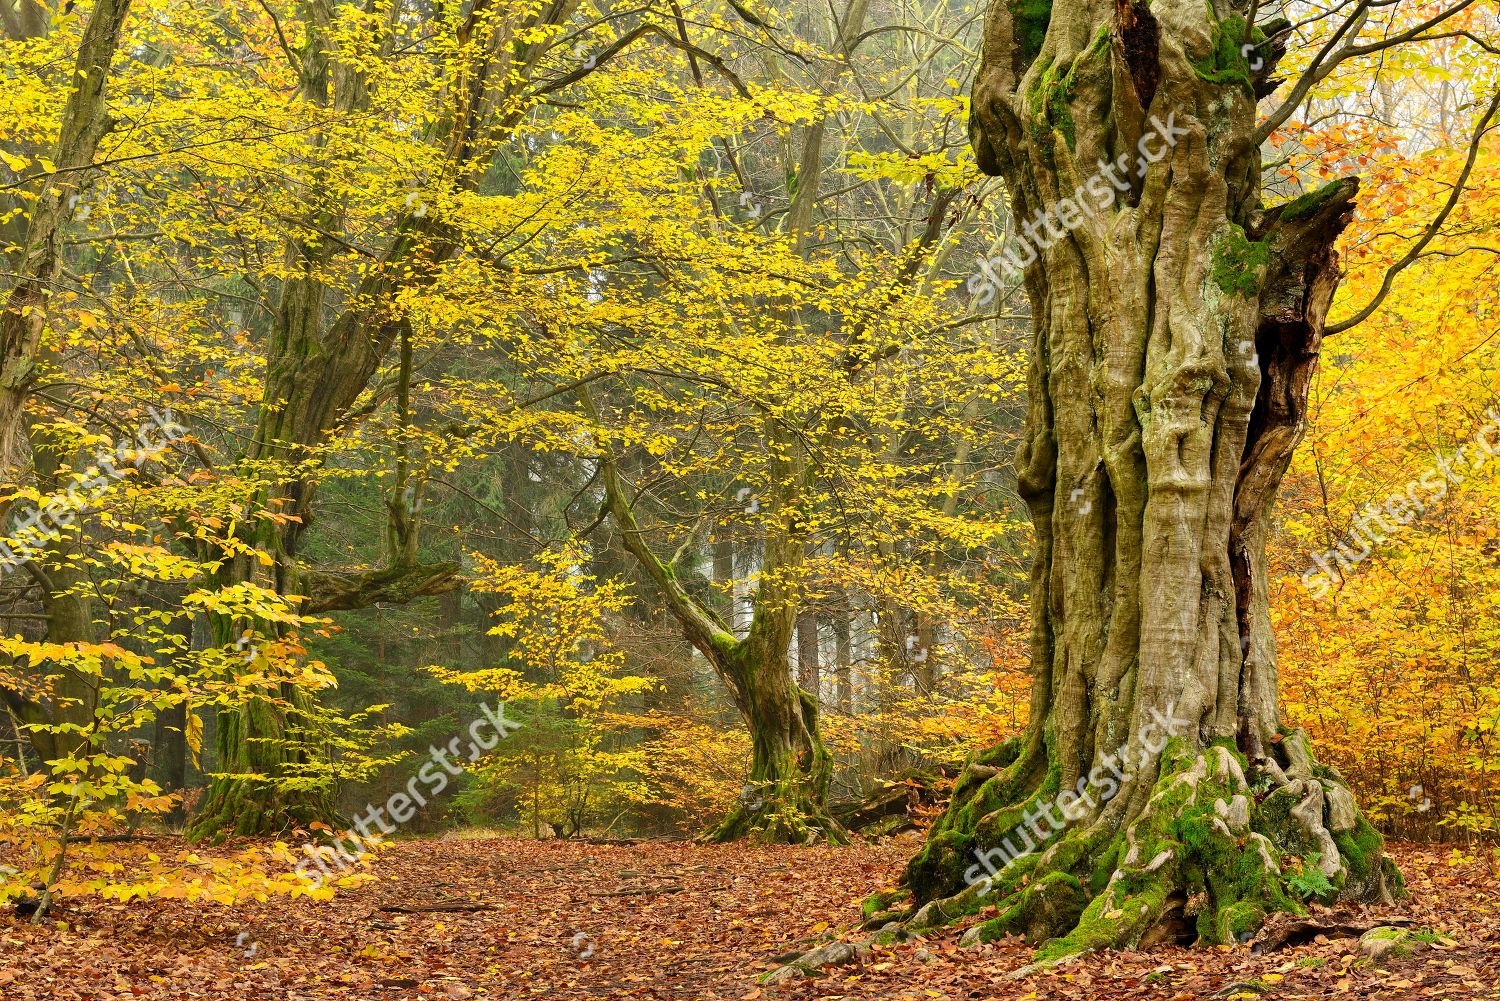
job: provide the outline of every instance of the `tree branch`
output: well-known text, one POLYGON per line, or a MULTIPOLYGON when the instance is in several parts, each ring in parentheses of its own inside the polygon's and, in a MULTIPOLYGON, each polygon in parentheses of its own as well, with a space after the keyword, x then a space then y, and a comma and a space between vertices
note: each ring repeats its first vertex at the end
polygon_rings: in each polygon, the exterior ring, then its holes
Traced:
POLYGON ((1368 304, 1349 318, 1327 326, 1324 336, 1340 333, 1353 327, 1373 314, 1392 290, 1396 277, 1420 258, 1424 249, 1436 236, 1461 197, 1476 161, 1483 138, 1487 134, 1500 107, 1500 89, 1496 90, 1470 141, 1465 163, 1443 207, 1404 256, 1387 270, 1380 289, 1368 304))
POLYGON ((357 572, 304 569, 300 576, 300 585, 307 597, 302 611, 308 613, 361 609, 383 602, 405 604, 419 597, 449 593, 462 587, 461 565, 457 562, 400 565, 373 571, 357 572))
POLYGON ((1356 7, 1354 14, 1339 27, 1304 72, 1285 103, 1270 114, 1257 130, 1252 143, 1258 146, 1286 121, 1307 96, 1313 86, 1328 76, 1339 65, 1348 59, 1373 53, 1400 44, 1419 39, 1422 33, 1471 6, 1475 0, 1461 0, 1456 5, 1397 35, 1364 45, 1354 44, 1367 18, 1371 3, 1365 0, 1356 7), (1341 47, 1337 45, 1347 32, 1348 38, 1341 47))
MULTIPOLYGON (((599 473, 606 492, 606 504, 612 518, 619 528, 624 546, 635 558, 664 598, 670 610, 683 626, 689 640, 719 669, 719 658, 739 642, 715 613, 705 608, 682 587, 672 567, 662 562, 650 549, 633 511, 633 505, 626 495, 618 473, 616 458, 601 449, 599 473)), ((589 388, 582 386, 578 390, 578 397, 587 416, 598 427, 602 422, 589 388)))

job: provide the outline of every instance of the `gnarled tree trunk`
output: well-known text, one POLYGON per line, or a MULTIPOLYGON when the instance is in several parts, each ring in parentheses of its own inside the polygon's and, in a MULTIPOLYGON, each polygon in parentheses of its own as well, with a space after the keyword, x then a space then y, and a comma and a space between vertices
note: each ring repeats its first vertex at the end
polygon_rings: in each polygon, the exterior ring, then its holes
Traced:
MULTIPOLYGON (((681 624, 685 638, 710 662, 744 720, 751 739, 752 761, 743 793, 723 821, 705 836, 712 841, 729 841, 744 837, 775 843, 800 843, 817 840, 842 841, 845 831, 826 809, 833 762, 820 737, 817 694, 803 689, 795 680, 790 650, 799 617, 798 598, 790 581, 805 559, 805 540, 791 519, 767 527, 764 562, 754 596, 750 626, 745 638, 738 638, 720 615, 693 596, 680 582, 676 568, 659 560, 647 543, 613 454, 600 455, 599 477, 605 489, 607 507, 620 532, 621 541, 659 593, 668 612, 681 624)), ((778 510, 794 511, 806 471, 800 462, 782 457, 771 463, 778 510)), ((585 413, 597 426, 603 426, 598 406, 587 386, 576 391, 585 413)))
POLYGON ((999 2, 991 9, 970 132, 982 168, 1002 177, 1036 253, 1015 252, 1035 312, 1027 431, 1017 459, 1019 485, 1034 520, 1037 550, 1031 580, 1033 693, 1029 731, 968 765, 946 814, 907 871, 910 908, 875 900, 871 924, 901 935, 997 904, 1000 915, 970 931, 970 941, 1019 932, 1043 946, 1040 961, 1165 937, 1216 943, 1244 940, 1272 911, 1296 911, 1310 898, 1379 899, 1399 891, 1399 877, 1338 773, 1313 761, 1305 736, 1280 722, 1264 550, 1273 498, 1304 427, 1307 391, 1339 271, 1332 246, 1351 214, 1356 182, 1346 179, 1287 205, 1263 207, 1255 105, 1283 48, 1246 24, 1246 9, 1221 0, 999 2))

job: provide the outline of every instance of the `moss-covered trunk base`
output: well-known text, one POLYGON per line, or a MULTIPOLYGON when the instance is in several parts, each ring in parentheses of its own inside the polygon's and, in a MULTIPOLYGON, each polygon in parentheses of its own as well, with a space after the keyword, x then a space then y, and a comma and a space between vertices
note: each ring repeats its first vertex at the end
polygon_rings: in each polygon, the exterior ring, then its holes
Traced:
POLYGON ((310 704, 310 696, 290 685, 284 685, 281 699, 254 698, 238 709, 222 711, 218 717, 216 743, 219 765, 200 810, 186 831, 188 841, 218 843, 230 836, 273 836, 295 829, 310 829, 315 822, 337 827, 340 821, 329 787, 309 770, 305 739, 295 732, 295 721, 310 704))
POLYGON ((843 844, 847 839, 847 832, 829 813, 816 795, 808 778, 798 777, 769 781, 751 780, 736 805, 720 824, 703 836, 708 843, 722 843, 743 839, 770 844, 802 844, 820 842, 843 844))
MULTIPOLYGON (((1176 944, 1222 945, 1248 941, 1272 912, 1303 913, 1308 903, 1390 901, 1404 892, 1401 876, 1337 772, 1314 763, 1302 732, 1292 730, 1279 745, 1281 761, 1268 761, 1252 772, 1244 757, 1226 742, 1196 750, 1179 738, 1167 743, 1152 787, 1123 785, 1117 796, 1142 803, 1134 818, 1123 824, 1100 802, 1078 821, 1039 833, 1037 819, 1056 812, 1056 772, 1038 768, 1029 755, 1011 746, 1000 757, 1013 759, 1002 767, 975 761, 959 784, 954 801, 922 852, 909 864, 903 893, 877 895, 865 903, 866 926, 888 943, 994 908, 996 913, 964 933, 965 946, 1016 934, 1039 947, 1033 964, 1016 972, 1017 978, 1091 950, 1176 944), (1023 843, 1034 847, 996 867, 984 863, 1008 858, 1023 816, 1033 821, 1023 843)), ((773 981, 814 972, 827 960, 820 949, 771 974, 773 981)))
POLYGON ((736 805, 719 825, 702 837, 705 842, 722 843, 745 838, 763 843, 800 844, 823 841, 840 845, 848 839, 845 831, 827 810, 827 793, 832 774, 832 759, 821 739, 818 722, 819 706, 814 696, 796 686, 784 659, 762 658, 752 643, 734 647, 718 665, 721 675, 732 678, 737 704, 751 734, 752 761, 748 780, 736 805))
POLYGON ((761 702, 745 716, 751 723, 753 758, 749 779, 736 805, 719 825, 705 835, 703 840, 716 844, 745 838, 767 844, 846 843, 848 834, 827 809, 827 793, 833 763, 821 740, 817 725, 817 704, 811 695, 793 687, 789 704, 796 707, 789 712, 766 712, 777 702, 761 702), (789 721, 786 725, 770 726, 769 720, 789 721))
POLYGON ((307 792, 289 793, 276 789, 262 778, 234 776, 217 778, 210 784, 203 809, 187 828, 186 837, 189 842, 217 844, 233 836, 257 837, 278 835, 294 829, 310 829, 315 822, 337 827, 339 819, 331 797, 325 793, 307 792))

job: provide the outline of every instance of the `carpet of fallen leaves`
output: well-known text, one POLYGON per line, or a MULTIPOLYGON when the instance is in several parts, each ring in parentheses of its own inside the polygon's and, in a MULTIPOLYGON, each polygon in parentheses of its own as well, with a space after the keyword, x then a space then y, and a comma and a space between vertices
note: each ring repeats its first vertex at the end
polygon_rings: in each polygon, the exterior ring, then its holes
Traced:
POLYGON ((1447 936, 1427 951, 1382 969, 1362 964, 1353 938, 1324 939, 1262 955, 1248 948, 1106 953, 1017 982, 1006 976, 1026 963, 1029 949, 1017 940, 960 950, 960 928, 873 952, 864 965, 829 970, 827 976, 772 988, 759 986, 755 976, 831 934, 854 938, 859 898, 894 881, 916 841, 844 848, 773 848, 657 842, 630 845, 483 839, 408 841, 391 846, 373 866, 380 879, 327 902, 285 901, 231 908, 175 901, 108 903, 93 898, 71 901, 43 927, 0 917, 0 996, 4 1001, 209 998, 302 1001, 321 999, 619 998, 796 1001, 806 998, 945 999, 1075 998, 1102 1001, 1133 998, 1500 998, 1500 880, 1486 863, 1432 847, 1394 845, 1412 894, 1393 908, 1337 912, 1361 921, 1401 915, 1447 936))

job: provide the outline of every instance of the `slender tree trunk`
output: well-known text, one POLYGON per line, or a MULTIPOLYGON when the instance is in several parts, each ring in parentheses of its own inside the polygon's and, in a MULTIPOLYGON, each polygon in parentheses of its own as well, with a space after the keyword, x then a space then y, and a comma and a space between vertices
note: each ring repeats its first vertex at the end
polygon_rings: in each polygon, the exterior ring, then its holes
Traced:
POLYGON ((937 654, 935 625, 931 615, 918 611, 915 615, 915 627, 911 639, 912 649, 909 656, 914 687, 917 692, 928 697, 935 691, 939 675, 939 659, 937 654))
MULTIPOLYGON (((35 200, 29 203, 27 227, 14 270, 18 277, 0 310, 0 476, 11 470, 16 460, 16 443, 27 396, 39 373, 43 343, 49 325, 59 321, 50 308, 54 285, 62 269, 61 231, 74 217, 78 201, 94 172, 91 168, 101 140, 113 126, 106 105, 111 66, 129 9, 129 0, 98 0, 89 12, 73 68, 71 88, 64 110, 58 142, 51 158, 57 170, 37 185, 35 200)), ((34 19, 42 8, 27 1, 20 10, 22 34, 40 34, 43 29, 34 19)))
POLYGON ((733 585, 735 570, 734 558, 735 554, 733 536, 725 529, 721 529, 715 533, 712 554, 712 570, 714 583, 722 589, 715 608, 725 622, 733 626, 735 597, 733 585))
POLYGON ((818 617, 816 612, 810 609, 805 609, 798 613, 796 621, 797 677, 799 686, 816 697, 820 689, 820 679, 818 617))
MULTIPOLYGON (((94 643, 98 640, 93 599, 94 589, 79 541, 66 534, 48 540, 35 561, 24 572, 34 574, 44 583, 40 592, 48 642, 58 644, 94 643)), ((29 731, 33 749, 42 762, 73 756, 85 747, 101 678, 91 677, 64 664, 55 665, 37 664, 51 676, 48 693, 41 702, 15 697, 15 709, 23 721, 40 727, 29 731)), ((87 469, 89 457, 51 440, 51 435, 34 422, 26 422, 24 438, 30 450, 38 490, 47 496, 62 492, 69 482, 63 471, 70 465, 87 469)), ((56 356, 46 347, 39 354, 50 360, 56 356)))
POLYGON ((154 749, 155 779, 165 792, 183 791, 186 787, 187 763, 186 727, 187 720, 185 703, 180 703, 161 711, 156 718, 153 743, 154 749))
POLYGON ((834 638, 836 701, 839 712, 847 714, 852 712, 853 689, 852 664, 853 659, 850 622, 851 611, 846 596, 831 617, 831 621, 834 638))
POLYGON ((878 673, 874 677, 879 714, 875 735, 876 768, 881 773, 889 775, 900 772, 913 764, 912 755, 897 737, 896 714, 900 712, 908 678, 914 677, 915 659, 923 656, 916 643, 916 634, 912 628, 914 617, 910 611, 889 598, 877 598, 875 607, 878 673))
POLYGON ((1044 963, 1092 948, 1132 946, 1164 936, 1218 944, 1248 937, 1270 911, 1301 911, 1306 898, 1376 900, 1399 889, 1399 877, 1338 773, 1314 762, 1305 735, 1280 720, 1264 548, 1274 496, 1305 423, 1307 393, 1338 271, 1332 246, 1353 211, 1354 180, 1343 180, 1286 206, 1262 206, 1255 103, 1282 52, 1226 2, 1057 0, 1050 9, 996 2, 990 14, 971 130, 981 167, 1005 179, 1016 218, 1031 224, 1037 256, 1023 270, 1035 317, 1027 430, 1015 464, 1037 535, 1031 587, 1032 721, 1024 737, 975 759, 959 780, 951 806, 906 874, 917 909, 904 926, 913 931, 995 903, 1000 915, 971 931, 970 942, 1017 931, 1041 943, 1044 963))

